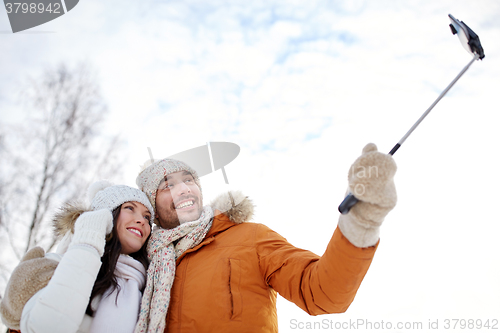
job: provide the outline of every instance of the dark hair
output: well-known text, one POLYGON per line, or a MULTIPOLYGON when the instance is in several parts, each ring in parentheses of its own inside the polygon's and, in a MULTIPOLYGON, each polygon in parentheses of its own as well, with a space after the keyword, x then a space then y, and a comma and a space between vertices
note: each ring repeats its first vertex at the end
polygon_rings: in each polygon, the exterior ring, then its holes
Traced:
MULTIPOLYGON (((121 210, 122 204, 112 211, 113 221, 113 229, 110 235, 107 236, 104 253, 101 259, 102 264, 99 271, 92 290, 89 303, 86 310, 86 314, 93 316, 94 312, 91 307, 91 302, 95 296, 104 294, 109 288, 111 293, 117 288, 120 293, 120 290, 115 273, 116 264, 121 253, 122 248, 116 227, 116 223, 121 210)), ((147 270, 149 263, 146 247, 150 236, 150 234, 146 241, 139 251, 138 251, 129 255, 140 262, 141 262, 146 270, 147 270)))

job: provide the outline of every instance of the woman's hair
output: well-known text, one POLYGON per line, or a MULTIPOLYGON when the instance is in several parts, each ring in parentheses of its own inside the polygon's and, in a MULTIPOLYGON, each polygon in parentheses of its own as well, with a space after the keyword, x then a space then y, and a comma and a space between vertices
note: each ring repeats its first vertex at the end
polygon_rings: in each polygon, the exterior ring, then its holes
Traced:
MULTIPOLYGON (((121 210, 122 204, 112 211, 113 221, 113 228, 111 234, 107 236, 104 253, 101 259, 102 263, 92 290, 89 303, 86 310, 86 314, 93 316, 94 312, 91 308, 91 302, 95 296, 104 294, 109 288, 112 293, 117 288, 119 294, 120 288, 116 280, 115 270, 118 259, 121 253, 122 248, 116 227, 116 223, 121 210)), ((150 234, 146 241, 139 251, 138 251, 129 255, 140 262, 141 262, 146 270, 147 270, 149 263, 146 247, 150 236, 150 234)))

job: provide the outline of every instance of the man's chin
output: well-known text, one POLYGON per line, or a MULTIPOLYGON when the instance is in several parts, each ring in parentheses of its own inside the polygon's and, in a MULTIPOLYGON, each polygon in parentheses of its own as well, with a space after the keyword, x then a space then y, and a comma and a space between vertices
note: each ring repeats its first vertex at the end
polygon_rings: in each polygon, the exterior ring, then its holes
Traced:
POLYGON ((198 220, 201 214, 201 210, 193 210, 195 211, 187 212, 178 212, 178 216, 180 224, 191 222, 198 220))
POLYGON ((164 229, 173 229, 180 225, 179 221, 177 220, 175 221, 171 221, 167 222, 163 221, 160 221, 159 226, 164 229))

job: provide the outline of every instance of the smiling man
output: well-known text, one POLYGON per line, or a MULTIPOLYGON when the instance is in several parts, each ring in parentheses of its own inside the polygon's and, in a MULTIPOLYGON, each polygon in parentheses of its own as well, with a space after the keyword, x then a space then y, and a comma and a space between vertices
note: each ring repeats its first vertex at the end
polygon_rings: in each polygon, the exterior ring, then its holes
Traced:
POLYGON ((193 175, 188 171, 184 170, 170 174, 160 181, 157 191, 157 200, 161 203, 155 209, 160 216, 159 220, 161 228, 171 229, 177 226, 181 223, 197 220, 201 213, 202 209, 202 205, 200 188, 196 184, 193 175))
MULTIPOLYGON (((157 228, 152 233, 148 247, 150 262, 146 287, 142 301, 140 317, 135 332, 278 332, 276 298, 278 293, 311 315, 344 312, 350 305, 370 265, 379 241, 379 228, 386 215, 396 205, 396 193, 393 180, 396 169, 392 156, 377 152, 376 145, 368 144, 349 171, 349 189, 361 201, 346 215, 341 215, 337 227, 323 255, 319 256, 309 251, 294 247, 281 236, 263 224, 249 222, 253 213, 253 203, 239 192, 226 193, 217 198, 209 205, 203 206, 202 190, 196 171, 181 161, 166 159, 155 162, 143 170, 137 178, 137 186, 146 193, 155 210, 157 228), (376 174, 356 172, 376 168, 376 174)), ((332 203, 332 208, 324 212, 333 222, 334 216, 328 216, 334 208, 332 203)), ((308 221, 307 225, 314 227, 314 221, 308 221)), ((288 210, 294 207, 281 207, 288 210)))

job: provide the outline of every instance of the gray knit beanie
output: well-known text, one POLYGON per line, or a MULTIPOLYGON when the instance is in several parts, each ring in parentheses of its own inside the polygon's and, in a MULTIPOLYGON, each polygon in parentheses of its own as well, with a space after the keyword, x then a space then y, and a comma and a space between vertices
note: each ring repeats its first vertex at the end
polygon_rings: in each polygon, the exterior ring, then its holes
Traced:
POLYGON ((196 171, 185 163, 179 160, 167 158, 156 161, 143 169, 136 178, 136 183, 140 190, 142 190, 147 196, 154 210, 156 207, 156 196, 158 187, 161 181, 165 179, 167 175, 181 171, 188 171, 192 175, 197 186, 199 187, 201 199, 203 202, 203 198, 199 178, 196 171))
POLYGON ((106 208, 112 211, 124 203, 132 201, 141 203, 148 209, 151 215, 150 222, 152 224, 154 220, 154 209, 150 203, 147 196, 141 190, 124 185, 114 185, 105 179, 92 184, 88 189, 87 193, 88 199, 91 203, 91 208, 93 211, 106 208))

